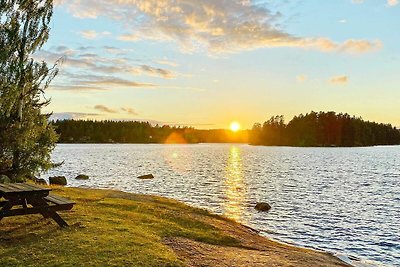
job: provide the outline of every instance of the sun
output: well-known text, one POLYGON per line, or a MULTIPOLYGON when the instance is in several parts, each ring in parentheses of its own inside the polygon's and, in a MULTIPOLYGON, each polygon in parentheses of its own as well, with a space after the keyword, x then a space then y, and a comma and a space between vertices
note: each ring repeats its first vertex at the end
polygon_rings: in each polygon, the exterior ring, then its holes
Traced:
POLYGON ((236 132, 240 130, 241 129, 241 125, 237 122, 232 122, 230 125, 230 130, 234 132, 236 132))

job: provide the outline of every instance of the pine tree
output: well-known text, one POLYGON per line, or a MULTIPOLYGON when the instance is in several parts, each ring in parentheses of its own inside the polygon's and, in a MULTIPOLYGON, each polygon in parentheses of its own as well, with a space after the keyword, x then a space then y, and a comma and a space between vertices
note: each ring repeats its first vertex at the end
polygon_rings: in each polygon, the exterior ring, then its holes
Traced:
POLYGON ((44 45, 49 36, 49 24, 52 16, 53 6, 53 0, 1 0, 0 11, 0 103, 0 174, 6 174, 15 181, 22 180, 39 172, 47 170, 52 166, 50 155, 55 143, 57 136, 52 126, 49 122, 49 114, 42 114, 41 109, 50 103, 45 97, 44 93, 51 81, 58 73, 56 66, 49 68, 45 62, 37 62, 31 56, 44 45))

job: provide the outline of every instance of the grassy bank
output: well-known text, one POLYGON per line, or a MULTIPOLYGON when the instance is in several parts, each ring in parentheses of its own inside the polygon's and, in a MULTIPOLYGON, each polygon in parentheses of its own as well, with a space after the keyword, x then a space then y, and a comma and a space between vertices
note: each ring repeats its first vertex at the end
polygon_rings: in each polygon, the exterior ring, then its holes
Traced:
POLYGON ((266 266, 337 266, 347 266, 335 258, 327 254, 305 249, 284 245, 261 237, 252 231, 234 222, 173 200, 159 197, 131 194, 107 190, 96 190, 69 188, 53 188, 54 193, 70 198, 77 203, 72 211, 59 213, 72 226, 61 230, 53 221, 35 215, 6 218, 0 222, 0 266, 186 266, 266 266))

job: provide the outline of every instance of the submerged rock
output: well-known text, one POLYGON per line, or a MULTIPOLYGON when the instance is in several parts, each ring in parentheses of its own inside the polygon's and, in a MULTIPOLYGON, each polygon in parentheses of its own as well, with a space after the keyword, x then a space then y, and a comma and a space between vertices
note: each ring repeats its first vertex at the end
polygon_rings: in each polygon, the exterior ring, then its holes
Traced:
POLYGON ((11 183, 11 179, 6 175, 0 175, 0 184, 11 183))
POLYGON ((146 174, 148 175, 143 175, 138 177, 138 179, 152 179, 155 177, 151 174, 146 174))
POLYGON ((53 177, 49 177, 49 182, 52 186, 52 184, 57 185, 67 185, 67 181, 65 176, 55 176, 53 177))
POLYGON ((74 179, 79 180, 87 180, 90 178, 88 177, 90 176, 81 174, 79 175, 74 179))
POLYGON ((272 208, 271 207, 268 203, 262 202, 260 202, 256 204, 255 209, 259 211, 264 211, 262 212, 268 211, 272 208))

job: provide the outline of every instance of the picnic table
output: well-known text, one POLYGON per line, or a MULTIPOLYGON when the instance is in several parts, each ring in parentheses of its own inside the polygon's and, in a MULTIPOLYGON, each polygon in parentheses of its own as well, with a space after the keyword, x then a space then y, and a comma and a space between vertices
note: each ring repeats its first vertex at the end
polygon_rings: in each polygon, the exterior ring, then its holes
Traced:
POLYGON ((20 183, 14 184, 0 184, 0 221, 5 217, 35 214, 40 214, 46 218, 52 218, 61 227, 67 227, 68 225, 57 213, 57 211, 68 210, 72 209, 72 208, 75 203, 69 200, 53 195, 49 195, 51 189, 37 186, 32 184, 20 183))

